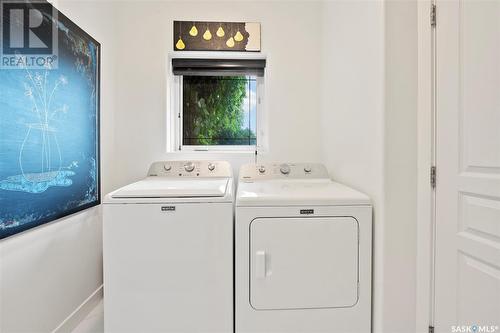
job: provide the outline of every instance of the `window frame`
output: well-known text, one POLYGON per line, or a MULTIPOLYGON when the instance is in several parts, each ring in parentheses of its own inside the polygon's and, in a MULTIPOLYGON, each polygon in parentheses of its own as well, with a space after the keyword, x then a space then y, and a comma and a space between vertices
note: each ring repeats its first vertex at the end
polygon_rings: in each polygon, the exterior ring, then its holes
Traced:
MULTIPOLYGON (((174 75, 172 71, 172 58, 186 57, 193 58, 193 54, 177 54, 171 55, 168 60, 169 80, 170 86, 168 99, 167 126, 167 152, 177 152, 181 153, 188 152, 215 152, 254 153, 257 151, 263 151, 265 139, 264 96, 265 90, 265 80, 266 74, 262 77, 255 76, 256 82, 256 97, 257 101, 256 108, 256 145, 183 145, 183 112, 182 108, 183 104, 183 75, 174 75)), ((217 54, 210 54, 202 53, 196 56, 201 58, 230 59, 265 59, 265 57, 259 56, 251 56, 244 54, 235 55, 231 54, 230 56, 217 52, 213 52, 217 54)))

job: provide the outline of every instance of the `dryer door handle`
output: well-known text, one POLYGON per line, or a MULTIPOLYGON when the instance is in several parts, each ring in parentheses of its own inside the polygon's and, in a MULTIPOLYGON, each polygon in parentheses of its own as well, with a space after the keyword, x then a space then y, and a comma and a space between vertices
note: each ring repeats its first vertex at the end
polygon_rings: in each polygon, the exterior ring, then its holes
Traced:
POLYGON ((255 256, 255 274, 257 278, 265 278, 266 276, 266 252, 264 251, 256 251, 255 256))

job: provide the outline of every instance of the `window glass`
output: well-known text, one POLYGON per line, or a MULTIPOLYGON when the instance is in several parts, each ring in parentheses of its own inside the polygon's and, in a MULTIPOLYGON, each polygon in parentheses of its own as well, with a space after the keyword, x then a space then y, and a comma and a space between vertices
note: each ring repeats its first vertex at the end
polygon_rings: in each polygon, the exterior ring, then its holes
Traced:
POLYGON ((191 145, 198 146, 221 145, 256 145, 257 116, 257 85, 256 78, 251 76, 188 76, 184 75, 182 83, 182 144, 187 146, 191 145))

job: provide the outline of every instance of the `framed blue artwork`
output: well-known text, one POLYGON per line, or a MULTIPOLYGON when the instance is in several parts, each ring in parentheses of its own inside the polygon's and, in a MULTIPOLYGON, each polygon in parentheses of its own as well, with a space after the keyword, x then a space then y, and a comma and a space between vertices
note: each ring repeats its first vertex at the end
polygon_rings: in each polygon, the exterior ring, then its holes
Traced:
POLYGON ((2 1, 2 37, 0 79, 0 239, 4 238, 91 207, 100 204, 99 102, 100 82, 100 44, 63 14, 46 2, 16 2, 2 1))

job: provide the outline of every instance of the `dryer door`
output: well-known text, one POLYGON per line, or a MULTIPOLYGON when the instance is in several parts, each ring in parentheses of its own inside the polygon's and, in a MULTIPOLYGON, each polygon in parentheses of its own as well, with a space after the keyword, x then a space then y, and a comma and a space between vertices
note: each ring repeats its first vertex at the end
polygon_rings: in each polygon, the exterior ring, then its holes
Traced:
POLYGON ((253 308, 260 310, 350 307, 356 304, 358 299, 358 248, 359 228, 357 220, 351 217, 310 217, 308 218, 259 218, 252 221, 250 228, 250 301, 253 308))

